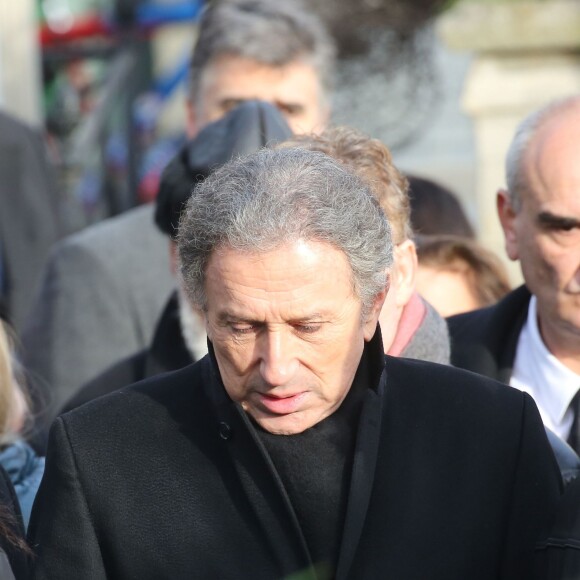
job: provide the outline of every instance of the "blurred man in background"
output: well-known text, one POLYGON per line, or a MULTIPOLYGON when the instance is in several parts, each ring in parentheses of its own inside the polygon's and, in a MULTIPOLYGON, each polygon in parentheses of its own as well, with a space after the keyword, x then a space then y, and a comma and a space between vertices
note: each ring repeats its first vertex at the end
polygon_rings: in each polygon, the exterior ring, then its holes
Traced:
POLYGON ((495 306, 450 318, 449 325, 452 341, 452 364, 501 380, 531 394, 536 401, 545 425, 573 446, 576 451, 580 450, 580 412, 578 392, 580 379, 580 95, 552 103, 525 119, 517 130, 508 152, 506 164, 507 189, 498 191, 497 207, 505 238, 506 251, 510 259, 520 261, 525 284, 509 294, 495 306))
MULTIPOLYGON (((153 207, 146 205, 92 227, 66 240, 55 249, 45 274, 44 281, 24 337, 25 363, 39 384, 48 419, 86 382, 115 362, 148 346, 161 312, 176 284, 171 271, 167 239, 153 226, 153 207)), ((211 4, 201 18, 199 36, 192 58, 191 83, 187 105, 187 133, 191 139, 202 128, 245 100, 260 99, 277 106, 294 131, 317 131, 323 128, 330 113, 330 97, 334 66, 334 46, 322 23, 294 1, 281 3, 274 0, 235 0, 211 4)))

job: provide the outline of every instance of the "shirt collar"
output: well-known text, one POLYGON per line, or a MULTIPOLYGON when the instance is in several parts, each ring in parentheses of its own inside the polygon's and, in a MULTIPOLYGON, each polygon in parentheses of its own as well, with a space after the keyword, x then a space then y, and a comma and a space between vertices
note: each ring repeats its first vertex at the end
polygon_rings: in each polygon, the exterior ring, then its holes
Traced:
POLYGON ((540 334, 537 317, 537 301, 536 296, 531 297, 526 325, 529 338, 529 347, 528 360, 530 364, 529 371, 539 395, 544 394, 541 398, 545 409, 556 422, 561 423, 572 399, 580 388, 580 376, 569 369, 556 358, 547 348, 540 334))

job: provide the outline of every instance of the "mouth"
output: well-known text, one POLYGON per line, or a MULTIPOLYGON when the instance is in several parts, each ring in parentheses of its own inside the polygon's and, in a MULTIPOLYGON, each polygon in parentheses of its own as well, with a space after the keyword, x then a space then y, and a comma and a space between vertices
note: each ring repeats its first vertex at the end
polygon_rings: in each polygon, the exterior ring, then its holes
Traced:
POLYGON ((295 412, 299 409, 308 392, 305 391, 289 395, 281 396, 277 396, 270 394, 258 393, 257 395, 261 406, 266 409, 270 414, 283 415, 295 412))

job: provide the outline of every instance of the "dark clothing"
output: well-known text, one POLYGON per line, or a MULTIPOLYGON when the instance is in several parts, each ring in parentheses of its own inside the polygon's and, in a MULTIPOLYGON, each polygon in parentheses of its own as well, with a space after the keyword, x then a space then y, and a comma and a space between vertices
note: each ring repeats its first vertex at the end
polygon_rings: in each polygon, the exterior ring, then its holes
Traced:
POLYGON ((536 554, 536 562, 534 580, 577 580, 580 576, 580 479, 576 479, 566 489, 561 499, 553 527, 548 539, 539 545, 536 554))
MULTIPOLYGON (((12 573, 17 580, 28 578, 28 559, 26 554, 7 537, 6 533, 2 534, 4 526, 13 539, 19 538, 24 539, 24 529, 22 517, 17 497, 8 475, 1 466, 0 468, 0 554, 6 554, 12 573)), ((10 578, 3 566, 6 567, 6 563, 0 556, 0 578, 10 578)))
MULTIPOLYGON (((451 363, 455 366, 469 370, 500 381, 509 384, 511 377, 520 333, 526 321, 531 294, 524 285, 510 293, 496 304, 479 310, 453 316, 447 320, 451 339, 451 363)), ((550 442, 554 451, 566 483, 580 475, 580 459, 571 448, 563 443, 554 434, 550 434, 550 442)))
POLYGON ((335 570, 337 564, 346 508, 358 422, 363 400, 369 385, 377 384, 381 377, 373 375, 363 359, 348 394, 338 410, 311 428, 290 437, 281 437, 257 427, 258 434, 284 484, 313 560, 321 570, 335 570))
POLYGON ((546 428, 546 432, 560 470, 565 487, 572 481, 580 477, 580 458, 572 447, 550 430, 546 428))
POLYGON ((140 352, 117 363, 91 381, 85 386, 66 404, 61 412, 67 412, 95 398, 112 392, 129 385, 165 372, 179 369, 195 362, 187 348, 183 339, 180 326, 177 296, 175 291, 170 298, 161 316, 155 332, 151 347, 140 352))
POLYGON ((521 286, 507 295, 496 304, 479 310, 453 316, 448 319, 451 343, 451 363, 455 366, 469 370, 500 381, 509 384, 512 372, 520 333, 526 320, 531 294, 525 286, 521 286))
POLYGON ((31 306, 44 265, 51 247, 64 233, 59 214, 59 202, 54 173, 49 164, 45 147, 42 137, 26 125, 0 112, 0 214, 0 303, 4 302, 5 313, 14 328, 20 333, 31 306))
MULTIPOLYGON (((29 534, 38 554, 34 578, 99 580, 172 578, 273 579, 310 569, 313 563, 309 546, 286 486, 245 412, 228 397, 211 353, 193 366, 156 377, 94 401, 56 419, 51 431, 46 470, 33 511, 29 534)), ((510 580, 529 578, 535 541, 544 539, 562 489, 560 477, 534 402, 524 393, 451 367, 382 355, 382 340, 378 331, 363 353, 379 378, 366 388, 360 415, 335 578, 358 578, 510 580)))

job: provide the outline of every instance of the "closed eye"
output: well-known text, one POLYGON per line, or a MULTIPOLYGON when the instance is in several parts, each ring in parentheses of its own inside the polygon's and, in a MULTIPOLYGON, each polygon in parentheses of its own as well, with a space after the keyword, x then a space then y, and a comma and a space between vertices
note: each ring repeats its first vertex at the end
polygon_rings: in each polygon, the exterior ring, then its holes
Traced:
POLYGON ((293 328, 300 334, 313 334, 321 330, 323 323, 321 322, 298 322, 292 324, 293 328))
POLYGON ((255 332, 259 329, 259 325, 254 323, 242 322, 233 322, 229 324, 229 326, 232 332, 237 335, 245 335, 250 334, 255 332))

